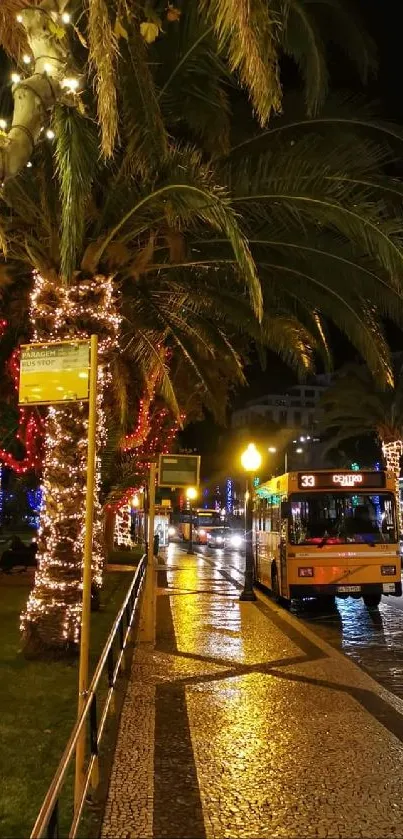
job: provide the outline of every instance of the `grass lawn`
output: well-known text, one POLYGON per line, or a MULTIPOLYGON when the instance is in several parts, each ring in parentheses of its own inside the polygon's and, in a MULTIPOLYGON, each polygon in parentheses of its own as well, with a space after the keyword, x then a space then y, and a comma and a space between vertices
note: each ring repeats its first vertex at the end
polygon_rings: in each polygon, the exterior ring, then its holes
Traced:
POLYGON ((144 546, 140 546, 129 549, 124 549, 114 550, 109 553, 108 562, 109 565, 121 565, 136 566, 144 553, 144 546))
MULTIPOLYGON (((26 602, 33 578, 25 574, 8 577, 0 576, 0 778, 0 838, 28 837, 76 718, 78 663, 44 662, 26 661, 20 651, 19 616, 26 602)), ((132 572, 112 571, 105 574, 101 611, 92 615, 91 640, 91 672, 93 672, 114 618, 122 603, 132 577, 132 572)))

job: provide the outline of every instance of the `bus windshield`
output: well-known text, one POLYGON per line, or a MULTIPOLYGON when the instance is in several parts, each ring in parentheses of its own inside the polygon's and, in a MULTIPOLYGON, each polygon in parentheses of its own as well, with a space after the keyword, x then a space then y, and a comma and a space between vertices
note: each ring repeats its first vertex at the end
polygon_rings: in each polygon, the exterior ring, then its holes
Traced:
POLYGON ((291 512, 289 522, 289 543, 294 544, 315 544, 321 546, 327 544, 364 543, 370 544, 385 543, 396 543, 397 537, 393 495, 389 493, 369 494, 357 494, 353 492, 344 493, 309 493, 291 494, 290 499, 291 512))

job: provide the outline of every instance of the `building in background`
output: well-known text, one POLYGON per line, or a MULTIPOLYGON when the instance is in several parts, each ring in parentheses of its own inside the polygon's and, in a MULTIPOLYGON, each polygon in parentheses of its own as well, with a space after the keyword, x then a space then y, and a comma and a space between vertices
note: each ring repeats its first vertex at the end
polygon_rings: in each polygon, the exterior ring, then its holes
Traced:
POLYGON ((268 425, 275 425, 282 429, 289 428, 301 433, 309 433, 314 434, 319 422, 318 410, 320 401, 325 391, 331 382, 331 375, 323 374, 315 377, 308 383, 293 386, 287 389, 284 393, 268 394, 248 401, 244 407, 233 412, 231 419, 232 429, 252 428, 257 425, 262 426, 266 421, 268 425))

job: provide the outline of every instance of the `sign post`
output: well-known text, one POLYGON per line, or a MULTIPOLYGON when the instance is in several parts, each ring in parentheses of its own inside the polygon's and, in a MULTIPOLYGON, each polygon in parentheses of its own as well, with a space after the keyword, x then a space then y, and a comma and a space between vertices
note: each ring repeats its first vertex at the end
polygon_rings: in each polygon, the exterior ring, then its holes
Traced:
MULTIPOLYGON (((85 703, 88 687, 91 607, 91 588, 92 576, 91 569, 93 534, 93 520, 96 454, 96 426, 98 351, 98 337, 92 334, 90 342, 89 416, 88 421, 87 477, 86 490, 85 529, 83 567, 82 615, 80 643, 78 714, 79 719, 85 703)), ((76 747, 75 798, 75 809, 79 806, 82 793, 85 775, 84 771, 86 736, 85 726, 83 728, 76 747)), ((97 765, 93 774, 97 775, 97 765)))
MULTIPOLYGON (((85 524, 82 589, 82 613, 80 647, 78 700, 78 718, 80 718, 85 702, 88 688, 92 573, 93 514, 94 506, 96 455, 96 414, 97 402, 98 338, 92 334, 90 340, 72 340, 56 342, 36 343, 21 346, 19 394, 19 404, 63 404, 75 401, 89 401, 85 524)), ((83 790, 86 738, 84 727, 76 746, 76 766, 74 800, 76 811, 79 805, 83 790)), ((94 766, 93 785, 97 782, 98 766, 96 761, 94 766)))
POLYGON ((154 537, 155 503, 156 467, 156 462, 151 462, 150 469, 148 495, 148 528, 147 551, 147 563, 144 590, 144 597, 142 615, 140 627, 139 638, 141 642, 146 643, 155 644, 156 614, 156 587, 154 553, 154 537))

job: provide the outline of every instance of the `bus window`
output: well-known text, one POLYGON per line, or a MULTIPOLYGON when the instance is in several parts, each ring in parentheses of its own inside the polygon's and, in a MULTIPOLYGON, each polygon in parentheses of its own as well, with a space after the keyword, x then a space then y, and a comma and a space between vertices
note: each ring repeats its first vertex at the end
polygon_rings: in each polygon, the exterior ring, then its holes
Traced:
POLYGON ((383 543, 395 543, 397 539, 393 496, 387 493, 381 493, 376 495, 362 494, 358 495, 354 492, 348 493, 326 493, 294 494, 290 496, 291 506, 289 537, 290 544, 319 544, 324 541, 329 544, 358 543, 367 542, 372 544, 383 543))

